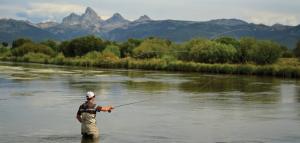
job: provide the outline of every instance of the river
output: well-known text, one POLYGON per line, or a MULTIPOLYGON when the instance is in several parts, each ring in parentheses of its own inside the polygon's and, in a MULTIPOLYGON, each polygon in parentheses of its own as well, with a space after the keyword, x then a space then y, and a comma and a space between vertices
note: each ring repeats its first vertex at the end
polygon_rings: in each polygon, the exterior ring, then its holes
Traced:
POLYGON ((100 130, 100 143, 107 143, 229 143, 300 143, 300 82, 293 79, 283 79, 267 77, 222 75, 213 75, 194 73, 183 73, 129 70, 88 69, 32 64, 23 64, 1 63, 0 68, 0 143, 72 143, 81 142, 80 125, 75 117, 79 106, 85 99, 85 93, 90 90, 96 92, 97 105, 111 105, 115 106, 147 99, 147 101, 117 108, 110 113, 97 113, 97 124, 100 130))

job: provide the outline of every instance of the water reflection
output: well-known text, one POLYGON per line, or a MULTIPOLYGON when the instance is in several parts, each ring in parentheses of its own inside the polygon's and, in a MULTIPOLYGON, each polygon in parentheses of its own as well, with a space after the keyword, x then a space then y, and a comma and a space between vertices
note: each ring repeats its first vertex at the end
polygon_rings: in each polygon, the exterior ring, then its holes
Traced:
POLYGON ((296 92, 295 96, 295 100, 299 103, 300 103, 300 86, 299 86, 294 87, 297 88, 295 90, 296 92))
POLYGON ((273 86, 280 84, 279 80, 273 79, 267 79, 263 80, 263 79, 240 77, 235 76, 229 77, 223 76, 225 77, 209 77, 203 76, 201 77, 192 79, 191 81, 184 82, 179 85, 179 89, 180 89, 186 92, 190 92, 194 93, 201 92, 199 93, 208 92, 224 92, 237 91, 249 93, 254 92, 265 92, 271 90, 273 86))
POLYGON ((100 143, 100 138, 92 138, 82 137, 81 142, 82 143, 100 143))
POLYGON ((145 92, 149 92, 162 91, 168 90, 170 87, 171 86, 167 83, 154 81, 136 81, 130 80, 132 81, 123 82, 124 85, 125 83, 126 88, 130 90, 137 90, 145 92))

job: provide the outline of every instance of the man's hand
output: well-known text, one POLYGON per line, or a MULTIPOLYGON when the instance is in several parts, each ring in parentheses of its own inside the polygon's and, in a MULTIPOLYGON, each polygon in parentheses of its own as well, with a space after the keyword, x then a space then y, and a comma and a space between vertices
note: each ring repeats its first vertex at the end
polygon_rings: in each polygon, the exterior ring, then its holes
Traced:
POLYGON ((79 122, 81 123, 82 121, 82 119, 80 115, 77 115, 76 117, 79 122))

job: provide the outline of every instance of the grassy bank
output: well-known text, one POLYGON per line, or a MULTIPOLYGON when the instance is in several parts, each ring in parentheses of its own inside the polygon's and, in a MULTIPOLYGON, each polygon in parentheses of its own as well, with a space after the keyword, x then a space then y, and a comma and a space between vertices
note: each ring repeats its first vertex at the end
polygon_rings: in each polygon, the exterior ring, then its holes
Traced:
POLYGON ((189 72, 207 73, 218 74, 228 74, 247 75, 270 76, 285 78, 300 78, 300 62, 295 58, 282 58, 277 62, 273 64, 269 65, 243 64, 210 64, 204 63, 188 62, 176 60, 164 59, 145 59, 123 58, 121 59, 112 57, 98 58, 83 58, 85 57, 77 58, 66 58, 62 56, 50 57, 42 54, 38 54, 33 56, 1 58, 0 60, 4 61, 23 62, 49 64, 59 65, 88 67, 111 68, 133 69, 152 70, 172 71, 189 72))
POLYGON ((222 74, 256 75, 267 76, 273 76, 287 78, 300 78, 300 63, 298 59, 292 57, 299 57, 296 50, 292 50, 272 41, 254 39, 256 38, 247 37, 236 39, 228 37, 222 37, 215 39, 193 39, 180 43, 175 43, 170 40, 152 37, 141 39, 129 39, 123 42, 108 41, 94 36, 85 36, 69 40, 58 42, 52 41, 34 42, 29 39, 18 39, 13 42, 11 47, 3 45, 0 49, 0 60, 5 61, 35 63, 74 66, 90 67, 109 68, 137 69, 191 72, 222 74))

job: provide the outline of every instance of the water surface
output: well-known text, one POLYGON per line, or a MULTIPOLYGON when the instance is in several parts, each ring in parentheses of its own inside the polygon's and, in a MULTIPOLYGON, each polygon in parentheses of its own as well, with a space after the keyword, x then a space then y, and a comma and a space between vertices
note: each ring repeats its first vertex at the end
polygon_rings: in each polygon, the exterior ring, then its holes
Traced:
POLYGON ((97 124, 100 129, 100 143, 107 143, 212 143, 300 143, 300 87, 299 81, 291 79, 283 79, 249 76, 211 75, 192 73, 177 73, 148 71, 91 69, 73 68, 28 64, 22 64, 0 63, 0 143, 19 142, 30 143, 68 143, 81 142, 80 125, 75 118, 79 105, 84 102, 84 93, 89 90, 95 91, 97 95, 96 100, 99 105, 118 105, 148 99, 147 101, 132 105, 118 108, 111 113, 97 113, 97 124))

